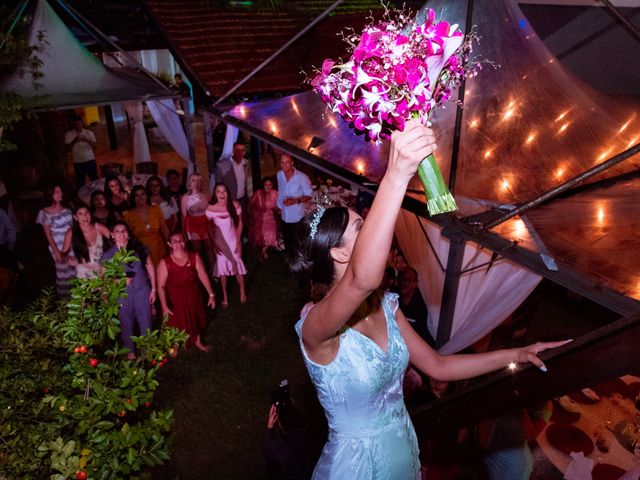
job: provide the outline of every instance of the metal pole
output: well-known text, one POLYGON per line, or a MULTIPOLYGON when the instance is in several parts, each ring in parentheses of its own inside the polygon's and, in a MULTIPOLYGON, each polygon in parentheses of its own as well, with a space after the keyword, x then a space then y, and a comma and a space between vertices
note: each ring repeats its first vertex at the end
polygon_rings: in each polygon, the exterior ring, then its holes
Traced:
MULTIPOLYGON (((463 114, 464 112, 462 104, 464 100, 466 87, 466 78, 463 78, 459 88, 458 101, 455 123, 454 134, 452 146, 452 152, 449 179, 449 189, 452 194, 454 193, 455 185, 457 174, 457 170, 463 114)), ((474 0, 468 0, 467 5, 467 13, 465 27, 465 37, 470 33, 472 26, 473 8, 474 0)))
POLYGON ((214 107, 221 103, 237 90, 285 50, 298 39, 310 30, 310 29, 327 16, 341 4, 345 0, 337 0, 319 16, 292 38, 284 45, 237 83, 222 96, 217 99, 211 106, 214 107))
POLYGON ((436 348, 440 348, 450 340, 457 297, 461 275, 462 265, 466 243, 466 239, 459 237, 452 237, 450 242, 447 265, 444 282, 443 289, 440 313, 436 338, 436 348))
MULTIPOLYGON (((192 165, 194 174, 198 172, 198 168, 197 166, 194 147, 193 136, 191 128, 192 120, 191 116, 190 111, 187 103, 187 108, 184 108, 184 112, 183 123, 185 133, 188 144, 188 149, 189 159, 192 165)), ((186 98, 187 102, 189 97, 183 97, 182 100, 186 98)))
POLYGON ((625 18, 615 6, 611 4, 610 0, 600 0, 610 12, 622 25, 637 41, 640 41, 640 30, 635 25, 625 18))
POLYGON ((493 221, 483 225, 481 229, 488 230, 530 209, 555 197, 579 183, 600 173, 640 152, 640 144, 637 144, 604 162, 584 172, 562 184, 550 190, 538 197, 523 204, 504 215, 493 221))
POLYGON ((112 105, 108 104, 104 106, 105 117, 108 134, 109 141, 110 145, 110 149, 113 151, 118 149, 118 140, 113 117, 112 105))

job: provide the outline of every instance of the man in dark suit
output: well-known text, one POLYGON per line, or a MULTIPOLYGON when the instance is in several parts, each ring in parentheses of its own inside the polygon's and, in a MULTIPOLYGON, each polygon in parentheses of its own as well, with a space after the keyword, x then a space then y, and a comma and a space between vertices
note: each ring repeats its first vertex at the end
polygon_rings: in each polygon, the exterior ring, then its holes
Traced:
POLYGON ((234 145, 232 156, 221 160, 216 164, 215 179, 216 183, 221 182, 225 184, 232 199, 236 200, 240 203, 244 210, 246 206, 249 194, 248 183, 249 179, 248 168, 248 160, 244 158, 245 152, 245 148, 244 144, 237 141, 234 145))

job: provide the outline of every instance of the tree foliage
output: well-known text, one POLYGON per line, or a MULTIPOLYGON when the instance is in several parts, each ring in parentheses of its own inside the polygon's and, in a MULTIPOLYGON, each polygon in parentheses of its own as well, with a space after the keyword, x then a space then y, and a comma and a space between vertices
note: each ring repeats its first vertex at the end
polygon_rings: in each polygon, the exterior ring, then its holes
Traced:
MULTIPOLYGON (((36 36, 36 44, 29 44, 21 33, 26 27, 26 20, 23 19, 15 30, 19 33, 5 32, 0 32, 0 79, 4 78, 17 72, 21 75, 29 75, 36 89, 41 86, 38 82, 43 76, 41 69, 43 63, 39 56, 46 47, 45 32, 39 31, 36 36)), ((38 106, 43 97, 37 96, 28 98, 9 91, 1 90, 0 95, 0 152, 15 149, 15 145, 3 137, 2 132, 23 118, 28 111, 38 106)), ((0 8, 0 16, 6 15, 5 11, 0 8)))
POLYGON ((126 279, 122 264, 136 258, 120 252, 104 265, 102 277, 78 281, 66 306, 56 302, 48 292, 22 312, 14 312, 5 307, 0 313, 0 473, 8 478, 61 480, 77 478, 100 479, 135 478, 145 468, 163 463, 169 456, 168 436, 172 422, 172 411, 158 411, 153 408, 153 395, 157 387, 156 372, 167 362, 167 355, 177 345, 184 344, 188 334, 172 328, 163 328, 134 339, 138 355, 136 360, 127 360, 127 350, 118 343, 120 331, 118 299, 125 294, 126 279))

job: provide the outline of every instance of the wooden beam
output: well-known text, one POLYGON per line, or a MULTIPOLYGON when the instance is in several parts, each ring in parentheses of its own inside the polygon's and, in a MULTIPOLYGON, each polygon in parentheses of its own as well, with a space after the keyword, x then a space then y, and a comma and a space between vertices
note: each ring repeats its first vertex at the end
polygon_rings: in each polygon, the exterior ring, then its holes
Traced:
POLYGON ((543 352, 540 356, 548 367, 548 372, 544 373, 533 366, 526 366, 513 373, 505 369, 489 376, 472 387, 448 396, 442 399, 413 409, 412 418, 417 430, 427 432, 449 430, 471 425, 482 419, 494 417, 511 408, 520 408, 535 402, 557 397, 627 374, 640 375, 640 363, 638 359, 638 346, 640 342, 640 313, 619 320, 580 337, 569 344, 549 352, 543 352))

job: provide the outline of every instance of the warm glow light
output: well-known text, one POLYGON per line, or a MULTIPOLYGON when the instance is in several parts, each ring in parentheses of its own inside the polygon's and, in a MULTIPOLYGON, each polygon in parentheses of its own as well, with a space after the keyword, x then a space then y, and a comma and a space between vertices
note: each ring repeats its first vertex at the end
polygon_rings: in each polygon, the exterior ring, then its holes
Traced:
POLYGON ((563 133, 566 131, 570 124, 570 122, 568 122, 564 124, 559 128, 557 133, 558 135, 563 133))
POLYGON ((246 110, 245 106, 241 105, 239 108, 239 112, 240 114, 243 118, 246 117, 246 110))
POLYGON ((335 120, 331 117, 329 117, 328 122, 333 128, 337 128, 337 124, 335 120))
POLYGON ((564 176, 565 172, 565 170, 563 167, 559 167, 555 172, 555 177, 556 179, 560 179, 564 176))
POLYGON ((501 186, 502 190, 506 190, 510 188, 510 184, 507 180, 503 179, 501 183, 501 186))
POLYGON ((599 206, 597 210, 597 221, 598 225, 602 226, 604 223, 604 219, 605 215, 604 208, 601 206, 599 206))
POLYGON ((553 64, 555 60, 553 59, 551 59, 547 62, 551 64, 552 62, 553 64))
POLYGON ((300 114, 298 108, 298 107, 293 98, 291 100, 291 104, 293 109, 298 115, 300 114))
POLYGON ((555 120, 555 122, 561 121, 570 111, 570 109, 561 113, 555 120))
POLYGON ((598 162, 604 161, 605 159, 609 158, 610 155, 612 151, 612 149, 610 148, 608 149, 598 156, 597 161, 598 162))
POLYGON ((514 108, 510 108, 504 112, 503 115, 503 120, 507 120, 513 116, 515 112, 515 110, 514 108))
POLYGON ((521 238, 522 237, 526 234, 527 230, 527 229, 526 225, 524 221, 520 219, 516 219, 514 223, 514 233, 517 237, 521 238))
POLYGON ((535 139, 537 135, 537 132, 534 131, 529 134, 525 142, 525 144, 531 144, 535 139))
POLYGON ((363 175, 365 171, 365 167, 364 162, 360 161, 355 162, 355 166, 356 170, 359 175, 363 175))
POLYGON ((487 149, 484 153, 484 159, 487 159, 491 157, 493 152, 493 149, 487 149))
POLYGON ((638 141, 639 137, 634 137, 634 138, 630 140, 626 147, 627 149, 630 148, 638 143, 638 141))
POLYGON ((623 132, 627 129, 630 124, 632 120, 633 119, 629 119, 618 131, 618 133, 622 133, 623 132))
POLYGON ((269 124, 269 128, 270 132, 274 135, 277 135, 278 131, 276 123, 272 120, 268 122, 269 124))
POLYGON ((507 367, 511 371, 515 371, 517 367, 517 366, 516 362, 510 362, 507 367))
POLYGON ((522 78, 524 81, 527 77, 527 75, 523 75, 522 78))
POLYGON ((471 129, 472 128, 476 128, 479 124, 479 120, 477 119, 473 119, 470 124, 471 129))

